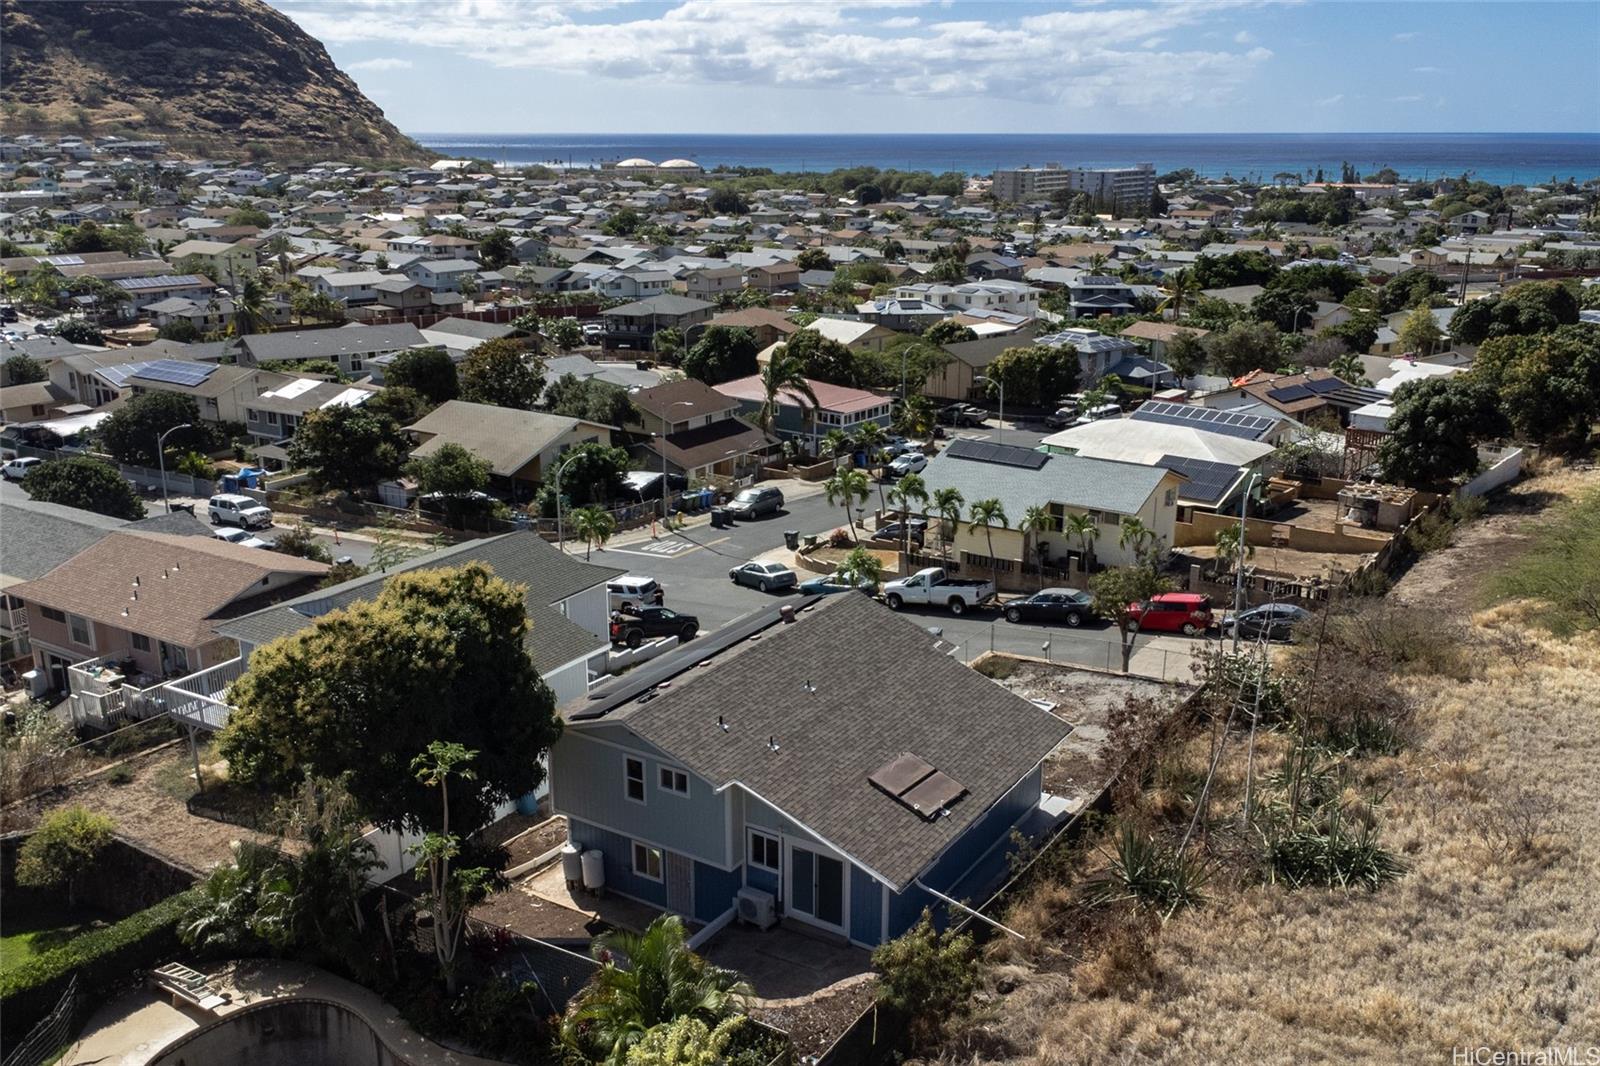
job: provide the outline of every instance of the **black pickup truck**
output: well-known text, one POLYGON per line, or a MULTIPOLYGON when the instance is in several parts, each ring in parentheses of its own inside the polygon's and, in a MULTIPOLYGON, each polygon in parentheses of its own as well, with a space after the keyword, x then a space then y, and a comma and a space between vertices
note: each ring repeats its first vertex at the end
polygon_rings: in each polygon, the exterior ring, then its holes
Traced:
POLYGON ((684 643, 696 635, 699 623, 695 616, 679 613, 661 606, 646 606, 629 611, 613 613, 610 622, 610 639, 613 644, 621 644, 631 648, 638 648, 645 639, 666 636, 676 636, 684 643))

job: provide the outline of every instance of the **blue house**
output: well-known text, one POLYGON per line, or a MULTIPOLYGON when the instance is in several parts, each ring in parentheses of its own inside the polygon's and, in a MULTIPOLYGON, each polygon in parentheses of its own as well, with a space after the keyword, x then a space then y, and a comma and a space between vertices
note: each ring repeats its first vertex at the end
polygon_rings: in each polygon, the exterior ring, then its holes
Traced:
POLYGON ((843 595, 757 612, 562 708, 566 727, 551 753, 551 797, 555 811, 567 815, 571 842, 603 853, 606 889, 714 927, 731 920, 740 891, 767 893, 783 920, 805 923, 870 948, 905 931, 925 908, 957 900, 977 902, 1003 877, 1013 828, 1035 835, 1054 822, 1042 805, 1041 763, 1071 729, 1065 722, 968 668, 923 627, 865 597, 843 595))

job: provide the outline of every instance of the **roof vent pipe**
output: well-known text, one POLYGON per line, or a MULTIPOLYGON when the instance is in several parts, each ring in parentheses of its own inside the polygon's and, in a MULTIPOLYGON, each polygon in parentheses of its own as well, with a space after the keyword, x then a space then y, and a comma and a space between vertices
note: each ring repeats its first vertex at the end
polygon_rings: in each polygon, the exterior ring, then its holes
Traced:
POLYGON ((786 604, 780 607, 779 612, 780 617, 785 624, 791 624, 796 621, 794 606, 786 604))

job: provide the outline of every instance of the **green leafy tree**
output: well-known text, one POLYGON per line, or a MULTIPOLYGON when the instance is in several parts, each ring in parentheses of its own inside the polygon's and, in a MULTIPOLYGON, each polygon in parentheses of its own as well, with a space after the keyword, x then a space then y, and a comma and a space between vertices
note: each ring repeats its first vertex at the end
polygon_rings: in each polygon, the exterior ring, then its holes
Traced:
POLYGON ((557 319, 548 326, 548 338, 564 353, 583 345, 583 330, 577 319, 569 316, 557 319))
POLYGON ((145 507, 128 481, 124 479, 114 466, 88 456, 73 456, 47 461, 35 467, 25 476, 22 485, 33 500, 74 507, 117 518, 133 520, 145 517, 145 507))
POLYGON ((977 339, 977 334, 969 327, 951 318, 941 320, 928 327, 922 334, 923 338, 929 342, 942 347, 950 344, 966 342, 977 339))
POLYGON ((529 355, 515 342, 505 338, 484 342, 471 350, 459 370, 460 398, 468 401, 524 410, 533 409, 543 389, 543 379, 538 369, 530 363, 529 355))
POLYGON ((92 869, 101 854, 114 838, 115 824, 111 819, 77 805, 54 811, 45 818, 19 850, 16 871, 17 884, 27 887, 65 889, 68 908, 76 906, 76 894, 82 878, 92 869))
POLYGON ((707 201, 708 207, 716 214, 738 216, 748 213, 748 203, 735 187, 724 184, 714 187, 707 201))
POLYGON ((73 344, 86 345, 103 345, 105 340, 104 335, 99 329, 79 318, 70 318, 54 328, 54 335, 73 344))
POLYGON ((714 386, 732 380, 753 375, 759 372, 760 368, 757 358, 758 348, 753 334, 746 329, 715 325, 708 327, 684 358, 682 369, 687 376, 714 386))
POLYGON ((556 414, 616 427, 624 426, 634 418, 635 410, 627 390, 620 386, 594 378, 584 379, 572 374, 565 374, 546 385, 542 400, 542 406, 556 414))
POLYGON ((593 548, 598 545, 603 548, 617 529, 616 520, 610 512, 598 507, 590 506, 576 509, 570 514, 569 519, 575 535, 585 543, 585 559, 589 560, 593 548))
POLYGON ((157 334, 159 339, 182 343, 193 343, 198 341, 203 337, 200 329, 191 320, 183 318, 173 318, 158 329, 157 334))
POLYGON ((5 386, 29 384, 47 380, 48 373, 43 364, 24 353, 19 352, 10 356, 0 365, 4 372, 0 377, 5 386))
POLYGON ((284 794, 305 775, 342 778, 361 815, 384 827, 445 831, 447 826, 466 836, 487 824, 498 801, 532 791, 544 777, 538 759, 559 734, 552 695, 524 647, 528 628, 522 590, 499 578, 480 563, 410 571, 391 576, 377 598, 322 614, 308 627, 253 651, 249 670, 229 692, 234 711, 218 742, 236 780, 284 794), (437 787, 417 780, 412 763, 446 737, 475 752, 472 780, 451 780, 448 811, 441 810, 437 787))
POLYGON ((290 529, 278 535, 274 542, 274 549, 288 555, 325 563, 331 563, 332 557, 327 547, 317 540, 315 530, 308 520, 302 518, 290 529))
POLYGON ((801 251, 793 262, 803 271, 815 271, 831 269, 833 264, 826 251, 819 247, 810 247, 801 251))
POLYGON ((1515 432, 1541 445, 1583 446, 1596 419, 1600 417, 1600 326, 1581 324, 1535 335, 1495 337, 1485 341, 1478 351, 1469 375, 1494 389, 1515 432))
POLYGON ((1427 305, 1419 304, 1407 317, 1397 333, 1397 338, 1403 351, 1430 355, 1446 337, 1445 333, 1438 325, 1431 310, 1427 305))
POLYGON ((1010 529, 1009 520, 999 498, 987 498, 972 502, 969 506, 969 532, 975 532, 982 527, 986 538, 987 551, 993 570, 993 578, 998 585, 999 579, 998 560, 994 553, 992 537, 993 529, 997 526, 1003 529, 1010 529))
POLYGON ((405 350, 397 354, 391 364, 384 371, 385 386, 395 386, 413 389, 433 406, 458 397, 460 386, 457 369, 449 354, 442 348, 418 348, 405 350))
POLYGON ((1405 308, 1431 303, 1433 296, 1448 293, 1450 283, 1444 278, 1429 270, 1418 268, 1401 272, 1384 283, 1377 291, 1376 310, 1385 315, 1393 314, 1405 308))
POLYGON ((1376 314, 1370 311, 1357 311, 1347 321, 1319 330, 1318 339, 1336 339, 1344 343, 1349 350, 1356 353, 1369 352, 1376 344, 1378 332, 1383 323, 1376 314))
POLYGON ((1236 323, 1219 332, 1211 334, 1204 339, 1212 362, 1220 373, 1230 378, 1242 376, 1254 370, 1275 368, 1279 363, 1279 330, 1272 323, 1261 322, 1257 323, 1236 323))
POLYGON ((188 424, 190 428, 178 430, 166 438, 165 446, 169 454, 209 448, 208 433, 200 422, 198 405, 192 397, 173 392, 149 391, 131 397, 102 422, 99 429, 102 444, 108 454, 120 462, 151 467, 157 466, 157 444, 159 436, 179 425, 188 424))
POLYGON ((815 330, 801 329, 792 334, 774 353, 774 360, 780 351, 787 360, 797 361, 802 368, 805 376, 811 379, 851 387, 862 387, 869 383, 863 376, 868 373, 860 356, 840 343, 824 336, 815 330))
POLYGON ((288 451, 291 464, 297 468, 306 469, 317 483, 353 494, 380 481, 397 476, 406 460, 410 442, 390 419, 367 409, 365 405, 350 406, 340 405, 311 411, 303 418, 291 440, 288 451))
POLYGON ((1169 589, 1171 585, 1152 566, 1140 565, 1107 569, 1092 576, 1089 581, 1096 613, 1115 622, 1119 631, 1122 671, 1128 674, 1136 640, 1150 598, 1169 589))
POLYGON ((233 211, 226 220, 226 225, 238 227, 254 227, 260 229, 269 228, 272 224, 271 219, 267 212, 259 208, 245 207, 233 211))
POLYGON ((910 1042, 913 1052, 923 1052, 937 1046, 950 1025, 969 1011, 982 974, 970 934, 936 930, 929 913, 924 911, 917 924, 905 933, 873 950, 873 967, 879 971, 877 1000, 910 1020, 910 1042))
POLYGON ((479 777, 472 766, 480 754, 460 743, 435 740, 410 761, 410 770, 418 784, 439 791, 439 830, 427 833, 422 841, 410 849, 418 858, 417 874, 426 886, 421 901, 433 918, 430 927, 435 954, 450 994, 456 993, 456 960, 471 908, 488 896, 494 884, 494 872, 487 867, 463 865, 463 837, 451 831, 450 785, 452 777, 463 787, 472 788, 479 777))
POLYGON ((1271 323, 1284 333, 1292 333, 1311 324, 1317 301, 1303 291, 1285 288, 1271 288, 1262 292, 1251 301, 1251 312, 1258 321, 1271 323))
POLYGON ((1452 315, 1449 333, 1458 344, 1477 345, 1492 337, 1524 335, 1553 331, 1563 325, 1576 324, 1579 320, 1577 300, 1568 288, 1558 282, 1525 282, 1512 287, 1502 296, 1489 296, 1466 303, 1452 315))
POLYGON ((405 466, 405 472, 416 482, 419 493, 426 495, 437 493, 446 498, 447 504, 452 500, 471 496, 488 488, 491 474, 490 464, 461 445, 451 442, 442 445, 430 454, 414 458, 405 466))
POLYGON ((1165 347, 1162 359, 1179 378, 1189 378, 1198 374, 1205 368, 1207 353, 1201 337, 1191 330, 1179 330, 1165 347))
POLYGON ((1479 463, 1477 448, 1480 441, 1501 436, 1510 430, 1493 387, 1468 375, 1428 378, 1403 385, 1394 395, 1394 411, 1388 419, 1388 432, 1380 443, 1378 460, 1385 479, 1415 486, 1434 486, 1477 470, 1479 463))
POLYGON ((569 1006, 561 1025, 561 1044, 584 1056, 586 1061, 616 1066, 626 1066, 630 1049, 643 1041, 649 1030, 687 1016, 712 1026, 745 1011, 751 991, 735 972, 712 965, 689 949, 681 919, 672 914, 656 918, 642 934, 613 929, 596 938, 592 951, 602 965, 569 1006))
POLYGON ((852 538, 859 544, 852 508, 855 504, 864 503, 870 494, 869 479, 864 471, 851 468, 840 468, 823 485, 828 504, 842 506, 852 538))
POLYGON ((1080 357, 1073 346, 1029 345, 1004 349, 988 366, 986 373, 997 396, 998 392, 994 383, 1003 382, 1006 401, 1017 406, 1049 406, 1078 388, 1080 357))
MULTIPOLYGON (((631 459, 625 449, 596 442, 577 445, 562 455, 561 462, 565 465, 561 483, 562 494, 568 505, 575 503, 581 506, 592 503, 605 503, 618 498, 624 491, 625 477, 630 468, 631 459)), ((550 473, 553 482, 553 469, 550 473)))
POLYGON ((510 234, 505 230, 497 227, 480 240, 477 254, 479 260, 486 269, 498 270, 515 261, 515 250, 510 234))
POLYGON ((684 336, 681 330, 674 327, 666 327, 655 331, 651 338, 651 350, 670 362, 676 362, 683 351, 684 345, 684 336))

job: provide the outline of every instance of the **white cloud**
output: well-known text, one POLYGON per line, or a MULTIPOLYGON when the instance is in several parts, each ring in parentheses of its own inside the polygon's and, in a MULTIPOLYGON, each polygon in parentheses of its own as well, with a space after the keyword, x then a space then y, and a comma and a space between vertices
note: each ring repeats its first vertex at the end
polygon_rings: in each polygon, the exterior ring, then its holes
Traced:
POLYGON ((1408 32, 1395 33, 1392 39, 1397 42, 1409 42, 1421 36, 1418 32, 1412 31, 1408 32))
POLYGON ((414 65, 411 60, 397 57, 379 57, 350 63, 344 68, 350 71, 385 71, 411 69, 414 65))
POLYGON ((1443 72, 1441 68, 1434 66, 1420 66, 1412 68, 1412 73, 1425 74, 1438 74, 1443 72))
POLYGON ((459 0, 395 5, 378 0, 345 0, 334 6, 312 0, 274 0, 311 34, 332 45, 385 43, 410 49, 418 67, 426 64, 425 48, 441 48, 486 65, 682 85, 750 85, 939 97, 972 96, 1084 107, 1219 106, 1235 101, 1255 69, 1274 54, 1259 46, 1247 50, 1197 44, 1202 29, 1255 4, 1255 0, 1180 0, 1139 8, 1103 5, 989 18, 994 9, 977 7, 974 15, 954 20, 934 6, 911 2, 922 14, 884 17, 884 0, 813 0, 799 5, 720 0, 677 0, 669 6, 627 6, 595 13, 560 4, 526 4, 511 0, 459 0), (1170 39, 1189 44, 1162 47, 1170 39))
POLYGON ((1246 30, 1242 30, 1235 34, 1233 39, 1236 44, 1245 45, 1254 43, 1256 39, 1253 34, 1246 30))
POLYGON ((1404 104, 1411 103, 1417 103, 1423 101, 1426 97, 1422 94, 1415 94, 1411 95, 1405 95, 1393 97, 1391 102, 1404 104))
POLYGON ((1317 106, 1324 107, 1333 106, 1338 104, 1344 100, 1344 95, 1342 93, 1319 99, 1316 102, 1317 106))

